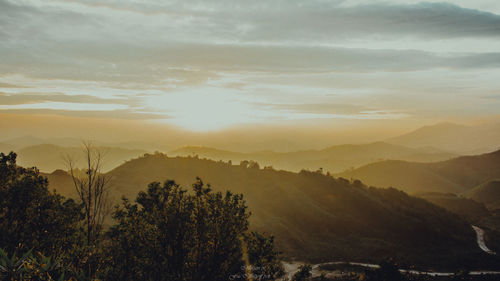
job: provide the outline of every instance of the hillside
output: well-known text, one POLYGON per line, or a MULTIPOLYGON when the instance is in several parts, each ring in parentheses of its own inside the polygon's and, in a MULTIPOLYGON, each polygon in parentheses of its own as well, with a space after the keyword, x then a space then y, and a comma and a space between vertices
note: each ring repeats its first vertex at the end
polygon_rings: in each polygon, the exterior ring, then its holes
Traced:
POLYGON ((493 210, 496 209, 500 209, 500 180, 493 180, 480 185, 472 189, 465 194, 467 197, 472 199, 478 202, 484 203, 488 208, 493 210))
POLYGON ((49 180, 49 186, 50 190, 56 190, 56 192, 66 197, 76 198, 76 193, 73 181, 71 176, 66 171, 60 170, 56 170, 51 173, 40 173, 49 180))
POLYGON ((199 176, 216 190, 230 190, 244 195, 252 214, 251 225, 252 229, 274 234, 278 245, 287 259, 293 259, 314 261, 351 260, 376 262, 388 256, 393 256, 404 262, 430 266, 455 267, 459 264, 475 265, 485 267, 489 262, 477 247, 473 230, 467 222, 437 206, 394 189, 367 188, 359 182, 352 183, 343 179, 337 179, 314 172, 303 172, 299 173, 253 168, 194 158, 169 158, 162 154, 154 154, 131 160, 108 173, 113 177, 113 196, 118 199, 122 194, 132 199, 151 182, 173 179, 185 186, 189 186, 199 176))
POLYGON ((168 155, 179 156, 192 156, 197 155, 202 158, 206 158, 217 160, 231 161, 234 163, 238 163, 243 160, 252 160, 257 162, 262 166, 273 166, 274 168, 298 172, 303 169, 316 170, 320 168, 331 173, 341 172, 352 167, 358 167, 369 163, 386 159, 395 159, 419 162, 431 162, 449 159, 455 156, 454 154, 427 149, 416 149, 380 142, 357 145, 350 144, 333 146, 320 150, 310 150, 282 153, 268 151, 264 151, 249 153, 244 153, 221 150, 207 147, 191 146, 185 147, 169 152, 168 155))
POLYGON ((370 185, 385 187, 394 187, 411 193, 424 191, 461 193, 469 190, 482 183, 495 179, 500 178, 500 150, 495 152, 474 156, 463 156, 445 161, 430 163, 418 163, 388 160, 374 163, 338 174, 340 176, 347 178, 358 179, 370 185))
MULTIPOLYGON (((75 146, 71 147, 65 147, 49 144, 43 144, 41 145, 28 146, 17 151, 19 165, 27 167, 36 166, 41 172, 51 172, 57 169, 66 168, 65 157, 70 156, 76 161, 78 167, 84 163, 79 161, 83 158, 82 147, 75 146)), ((120 165, 125 161, 143 154, 146 152, 142 150, 130 149, 125 149, 117 147, 95 147, 104 154, 103 171, 108 171, 120 165)))
POLYGON ((441 206, 449 211, 459 215, 464 218, 471 223, 476 224, 482 219, 491 215, 487 208, 483 204, 467 198, 450 193, 425 192, 421 193, 415 194, 415 196, 422 198, 438 206, 441 206))
POLYGON ((425 147, 429 146, 438 148, 445 151, 453 152, 459 154, 475 154, 489 152, 496 150, 500 148, 500 124, 488 124, 472 126, 467 126, 451 123, 438 123, 438 124, 422 127, 403 135, 392 138, 387 140, 389 143, 411 147, 425 147))

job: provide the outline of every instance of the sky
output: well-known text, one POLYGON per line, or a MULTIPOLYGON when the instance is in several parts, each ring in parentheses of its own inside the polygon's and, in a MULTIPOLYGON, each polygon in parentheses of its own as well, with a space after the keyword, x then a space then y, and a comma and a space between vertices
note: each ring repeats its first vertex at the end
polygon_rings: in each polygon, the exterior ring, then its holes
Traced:
POLYGON ((443 121, 470 122, 499 117, 500 109, 500 0, 417 1, 339 0, 193 0, 189 1, 131 0, 0 0, 0 128, 7 129, 7 135, 34 134, 34 123, 41 131, 74 134, 75 130, 53 128, 54 120, 66 127, 78 123, 109 125, 105 131, 119 123, 122 129, 120 137, 135 135, 125 128, 168 128, 194 134, 239 130, 243 128, 315 128, 323 130, 351 130, 352 136, 360 136, 362 130, 389 135, 419 126, 443 121))

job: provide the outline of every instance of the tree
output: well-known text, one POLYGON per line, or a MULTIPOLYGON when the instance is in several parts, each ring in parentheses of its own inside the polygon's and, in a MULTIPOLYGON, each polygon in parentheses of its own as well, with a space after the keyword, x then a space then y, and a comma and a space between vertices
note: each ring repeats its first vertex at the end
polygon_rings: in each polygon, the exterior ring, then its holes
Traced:
POLYGON ((304 281, 309 280, 309 279, 312 275, 311 270, 312 272, 312 266, 307 264, 300 266, 298 272, 295 273, 292 278, 292 281, 304 281))
POLYGON ((69 169, 78 198, 82 202, 85 214, 86 237, 88 245, 92 245, 99 237, 102 231, 104 219, 109 212, 109 207, 108 192, 110 184, 110 178, 101 172, 103 157, 102 152, 96 148, 89 142, 83 142, 83 151, 85 158, 85 167, 82 171, 77 168, 74 160, 68 157, 67 162, 69 169))
POLYGON ((404 276, 400 272, 397 264, 391 259, 388 259, 383 261, 379 264, 379 268, 374 270, 370 270, 365 273, 367 281, 400 281, 405 280, 404 276))
POLYGON ((279 259, 278 260, 279 254, 274 248, 274 237, 265 235, 257 232, 252 232, 245 235, 245 243, 248 261, 251 265, 252 273, 257 276, 261 276, 261 279, 275 280, 284 275, 284 269, 279 259))
POLYGON ((247 234, 249 216, 242 195, 228 193, 212 192, 211 188, 199 179, 193 185, 193 192, 188 192, 173 181, 167 181, 162 185, 157 182, 150 184, 146 192, 139 193, 135 204, 131 204, 127 199, 123 199, 122 206, 116 209, 113 216, 118 222, 109 232, 108 256, 112 257, 109 268, 113 268, 106 279, 115 280, 227 280, 230 275, 239 274, 245 265, 244 260, 250 261, 282 271, 277 262, 276 253, 273 248, 273 240, 264 238, 255 234, 247 234), (244 251, 246 242, 249 242, 249 251, 244 251), (264 247, 258 252, 255 248, 260 245, 264 247))
POLYGON ((47 179, 40 175, 37 169, 20 167, 16 165, 16 154, 12 152, 7 155, 0 153, 0 245, 10 256, 16 251, 27 251, 32 248, 58 257, 74 246, 81 216, 81 207, 72 200, 67 200, 62 196, 54 192, 49 192, 47 179))
POLYGON ((76 166, 75 161, 71 158, 67 156, 67 162, 69 169, 77 195, 83 206, 85 218, 84 220, 86 237, 87 267, 87 275, 92 277, 97 269, 92 265, 92 261, 95 257, 97 243, 103 230, 104 219, 109 214, 110 208, 108 193, 110 185, 110 178, 101 172, 103 157, 102 152, 93 146, 91 142, 83 142, 83 151, 85 158, 85 169, 79 170, 76 166))
POLYGON ((258 169, 256 170, 260 169, 260 165, 255 161, 250 161, 247 167, 253 169, 258 169))

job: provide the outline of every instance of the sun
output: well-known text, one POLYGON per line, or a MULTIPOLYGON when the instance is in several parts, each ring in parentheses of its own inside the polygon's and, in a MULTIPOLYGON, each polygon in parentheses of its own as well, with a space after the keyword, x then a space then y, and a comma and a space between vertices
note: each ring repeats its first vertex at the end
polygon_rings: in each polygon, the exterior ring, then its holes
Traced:
POLYGON ((204 90, 192 89, 189 91, 182 91, 174 93, 167 93, 163 95, 154 97, 149 102, 151 107, 156 111, 160 111, 170 116, 165 121, 183 129, 200 132, 207 131, 214 131, 242 124, 257 123, 263 120, 259 117, 258 109, 253 106, 238 99, 237 96, 221 88, 215 89, 205 89, 204 90))

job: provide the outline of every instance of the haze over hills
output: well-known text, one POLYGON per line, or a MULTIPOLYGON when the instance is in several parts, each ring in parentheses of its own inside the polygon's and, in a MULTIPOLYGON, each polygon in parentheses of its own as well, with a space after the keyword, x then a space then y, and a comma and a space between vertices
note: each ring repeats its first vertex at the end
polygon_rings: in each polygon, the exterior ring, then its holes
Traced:
MULTIPOLYGON (((84 164, 83 159, 82 149, 80 146, 70 147, 65 147, 49 144, 41 144, 43 145, 28 146, 17 151, 18 157, 18 162, 21 166, 30 167, 36 166, 41 172, 51 172, 58 169, 68 169, 65 159, 68 156, 75 160, 76 167, 80 167, 84 164)), ((141 150, 126 149, 117 147, 96 147, 103 155, 102 171, 108 171, 116 167, 125 161, 143 154, 147 151, 141 150)))
MULTIPOLYGON (((444 267, 448 264, 459 263, 476 264, 480 260, 485 266, 489 258, 478 250, 473 231, 467 222, 437 206, 394 189, 367 188, 359 182, 352 183, 343 179, 337 179, 314 172, 295 173, 247 166, 235 165, 190 157, 181 157, 171 158, 161 154, 153 154, 129 161, 108 173, 112 177, 113 197, 117 199, 124 195, 132 199, 151 182, 173 179, 185 186, 189 186, 199 176, 216 190, 223 191, 228 189, 235 193, 242 193, 252 213, 251 228, 275 235, 278 246, 288 259, 319 261, 327 261, 343 259, 366 261, 377 261, 388 256, 399 257, 406 262, 444 267)), ((67 194, 71 193, 71 188, 62 191, 69 176, 61 171, 49 175, 50 187, 67 194)))
POLYGON ((469 126, 450 123, 439 123, 434 125, 422 127, 414 131, 386 140, 390 143, 411 147, 426 147, 431 146, 442 150, 460 154, 476 154, 489 152, 500 149, 500 123, 491 123, 473 126, 469 126))
MULTIPOLYGON (((149 128, 159 135, 150 136, 146 131, 131 135, 130 132, 119 138, 111 138, 106 134, 113 129, 110 128, 96 136, 92 134, 81 138, 82 134, 69 137, 42 136, 38 134, 19 136, 12 138, 4 137, 0 139, 0 143, 10 145, 17 150, 23 147, 44 144, 52 144, 60 146, 79 146, 82 140, 91 139, 95 145, 104 146, 167 152, 183 146, 189 147, 193 146, 213 148, 241 153, 249 153, 253 154, 259 151, 292 152, 299 152, 312 150, 319 151, 326 150, 330 147, 340 147, 344 144, 358 146, 376 143, 382 141, 395 145, 416 149, 414 153, 407 151, 411 154, 424 153, 420 158, 417 154, 414 159, 396 158, 400 160, 417 161, 435 161, 443 159, 427 159, 428 154, 437 154, 446 153, 453 155, 476 154, 494 151, 500 147, 500 126, 498 122, 490 123, 478 125, 462 125, 451 123, 438 123, 434 125, 421 127, 409 132, 407 128, 399 130, 404 134, 392 133, 393 138, 386 138, 390 135, 378 133, 378 137, 368 137, 347 132, 343 129, 318 133, 319 128, 300 128, 301 134, 297 135, 297 129, 287 129, 261 126, 260 130, 255 128, 242 128, 235 131, 207 132, 199 133, 164 130, 162 134, 161 128, 149 128), (173 134, 176 138, 170 138, 173 134), (142 136, 139 141, 138 136, 142 136)), ((381 156, 385 159, 392 158, 381 156)), ((149 129, 145 125, 144 130, 149 129)), ((381 157, 376 156, 375 160, 381 157)))
POLYGON ((15 146, 10 144, 4 143, 0 143, 0 152, 8 153, 9 152, 15 150, 15 146))
MULTIPOLYGON (((14 138, 6 139, 0 141, 0 148, 5 147, 7 148, 0 151, 7 151, 8 149, 16 151, 31 146, 44 145, 49 144, 64 147, 80 147, 84 141, 90 141, 85 138, 69 137, 50 137, 46 138, 29 135, 14 138)), ((96 146, 105 147, 115 147, 127 149, 133 149, 147 151, 152 151, 157 150, 162 146, 152 142, 144 142, 132 141, 114 142, 97 139, 90 139, 91 143, 96 146)))
MULTIPOLYGON (((452 153, 444 152, 431 147, 421 148, 412 148, 381 142, 374 143, 333 145, 323 149, 314 149, 286 152, 265 151, 247 152, 231 151, 201 146, 185 146, 168 152, 169 155, 189 156, 196 155, 200 157, 217 160, 232 161, 236 163, 245 160, 253 160, 264 166, 272 166, 278 169, 297 171, 303 169, 316 170, 320 168, 331 173, 336 173, 370 163, 387 159, 394 159, 419 162, 429 162, 449 159, 458 155, 452 153)), ((45 172, 50 172, 56 169, 62 168, 62 155, 72 154, 76 153, 75 147, 81 146, 82 140, 74 138, 42 138, 27 136, 8 140, 0 145, 0 151, 5 152, 13 150, 18 151, 20 164, 30 166, 35 165, 45 172)), ((113 152, 106 170, 113 168, 120 164, 123 160, 127 160, 131 158, 160 147, 169 147, 152 143, 138 142, 109 143, 98 141, 91 141, 97 146, 107 148, 104 150, 117 149, 123 152, 113 152), (120 157, 116 160, 116 153, 125 155, 124 150, 131 150, 130 158, 120 157)))
POLYGON ((419 163, 391 160, 372 163, 356 169, 338 174, 340 176, 347 178, 359 179, 370 185, 385 187, 391 186, 411 193, 424 191, 462 193, 478 185, 494 179, 500 178, 500 150, 476 156, 464 156, 444 161, 431 163, 419 163))
POLYGON ((353 144, 337 145, 319 150, 310 150, 282 153, 270 151, 262 151, 250 153, 244 153, 221 150, 207 147, 193 146, 183 147, 168 153, 169 155, 180 156, 192 156, 196 155, 202 158, 207 158, 217 160, 232 161, 235 163, 245 160, 252 160, 257 162, 262 166, 272 166, 277 169, 282 169, 292 171, 299 171, 303 169, 314 170, 321 168, 325 171, 332 173, 340 172, 347 169, 386 159, 396 159, 420 162, 429 162, 449 159, 457 155, 444 152, 440 152, 435 149, 416 149, 380 142, 361 144, 357 145, 353 144))
POLYGON ((42 138, 40 137, 29 135, 8 139, 3 140, 3 142, 9 144, 17 150, 25 147, 45 144, 49 144, 61 146, 78 146, 82 144, 82 140, 77 138, 61 137, 42 138))

